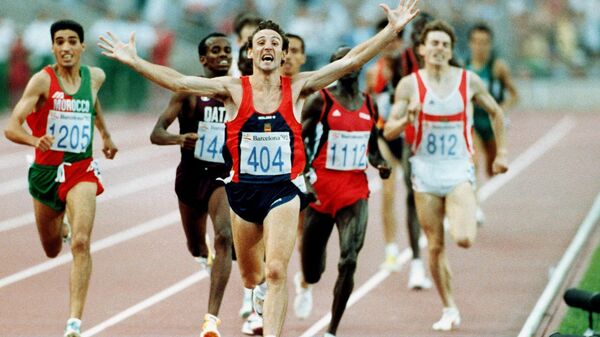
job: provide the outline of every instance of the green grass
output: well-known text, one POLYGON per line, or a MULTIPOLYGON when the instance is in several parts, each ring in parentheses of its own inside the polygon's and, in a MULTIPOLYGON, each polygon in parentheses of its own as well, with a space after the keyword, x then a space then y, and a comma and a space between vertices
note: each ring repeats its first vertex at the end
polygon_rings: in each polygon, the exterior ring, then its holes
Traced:
MULTIPOLYGON (((562 334, 569 334, 582 335, 588 326, 588 312, 580 309, 573 308, 569 308, 562 321, 559 330, 562 334)), ((600 292, 600 244, 596 249, 586 272, 583 278, 577 288, 592 292, 600 292)), ((595 313, 594 316, 594 327, 595 331, 600 330, 600 314, 595 313)))

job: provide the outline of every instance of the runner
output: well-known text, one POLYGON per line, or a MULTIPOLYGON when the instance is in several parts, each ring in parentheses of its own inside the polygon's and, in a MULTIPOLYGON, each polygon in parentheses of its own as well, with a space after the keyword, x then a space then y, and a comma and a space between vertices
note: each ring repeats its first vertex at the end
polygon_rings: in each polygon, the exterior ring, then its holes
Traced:
MULTIPOLYGON (((162 145, 181 145, 181 161, 177 169, 175 188, 178 199, 183 228, 186 236, 188 249, 191 254, 210 274, 211 279, 207 313, 202 328, 201 337, 219 337, 218 327, 221 323, 218 315, 226 285, 231 271, 232 247, 231 225, 229 215, 229 207, 225 193, 223 179, 229 175, 220 150, 224 139, 225 110, 223 103, 212 98, 184 93, 178 93, 173 95, 166 109, 159 118, 150 137, 153 144, 162 145), (205 239, 207 216, 210 216, 215 234, 214 239, 215 256, 214 263, 205 239), (168 133, 167 129, 176 118, 179 123, 179 134, 168 133)), ((231 46, 226 36, 221 33, 211 33, 202 39, 198 46, 199 61, 202 65, 205 77, 210 78, 227 75, 231 64, 231 46)))
MULTIPOLYGON (((490 27, 485 24, 478 24, 469 29, 469 40, 470 56, 466 63, 466 68, 476 73, 484 82, 490 93, 501 106, 504 111, 508 111, 518 103, 519 96, 507 63, 493 53, 493 32, 490 27), (506 99, 507 91, 509 95, 506 99)), ((493 175, 493 161, 495 157, 496 143, 491 123, 488 114, 480 107, 476 105, 474 111, 474 125, 475 135, 474 139, 475 151, 474 161, 476 170, 476 179, 480 160, 484 161, 485 172, 488 178, 493 175)), ((481 226, 485 221, 485 216, 479 204, 477 210, 477 223, 481 226)), ((482 184, 477 183, 478 187, 482 184)))
POLYGON ((287 267, 294 247, 299 213, 305 202, 305 196, 296 184, 303 182, 302 172, 305 165, 304 146, 302 141, 299 108, 305 98, 346 74, 356 70, 373 57, 418 13, 417 0, 408 0, 392 10, 386 5, 381 5, 388 17, 389 25, 376 35, 352 49, 345 57, 316 71, 300 73, 292 78, 281 76, 281 64, 288 45, 286 36, 276 24, 270 21, 262 22, 251 38, 248 52, 253 60, 253 75, 241 78, 223 77, 210 79, 183 75, 170 68, 149 63, 137 56, 135 48, 135 34, 126 45, 110 32, 108 37, 101 36, 99 46, 105 50, 103 54, 118 60, 160 85, 174 91, 192 93, 222 100, 227 110, 226 137, 223 155, 232 172, 226 190, 231 210, 233 237, 242 278, 246 288, 253 288, 254 309, 260 314, 264 314, 264 335, 268 337, 281 335, 287 304, 287 267))
MULTIPOLYGON (((318 201, 311 203, 307 210, 302 239, 302 270, 306 280, 310 285, 318 282, 325 269, 327 243, 335 224, 338 228, 340 243, 340 259, 338 265, 339 274, 334 289, 331 320, 325 336, 330 337, 335 335, 354 285, 354 276, 359 252, 363 245, 367 227, 369 189, 366 173, 367 161, 377 168, 382 179, 387 179, 390 175, 390 168, 381 155, 377 144, 378 132, 376 125, 378 118, 377 110, 370 96, 359 91, 359 69, 339 79, 336 86, 322 90, 308 101, 303 114, 303 137, 314 138, 317 124, 321 122, 323 131, 317 142, 317 148, 314 159, 311 164, 311 177, 318 201)), ((341 59, 349 52, 351 48, 341 47, 332 55, 331 62, 341 59)))
POLYGON ((86 48, 83 27, 73 20, 61 20, 53 23, 50 29, 55 64, 47 66, 32 76, 22 96, 16 105, 9 120, 5 134, 8 139, 16 143, 35 147, 35 159, 29 170, 29 190, 32 197, 37 228, 45 254, 50 258, 56 257, 62 249, 61 235, 68 243, 70 238, 73 260, 70 276, 70 315, 64 331, 64 337, 80 337, 81 321, 92 268, 90 249, 91 234, 95 216, 96 196, 103 192, 98 165, 92 157, 94 126, 99 130, 103 143, 103 153, 107 159, 113 159, 118 150, 112 141, 105 124, 97 94, 105 79, 105 74, 101 69, 81 64, 81 57, 86 48), (31 135, 22 127, 25 120, 32 131, 31 135), (68 220, 64 219, 66 210, 68 220))
POLYGON ((472 72, 450 65, 455 38, 453 29, 443 21, 432 21, 423 29, 419 52, 424 61, 424 68, 409 76, 402 79, 396 89, 391 118, 385 126, 384 135, 386 139, 393 139, 399 136, 408 123, 415 125, 416 137, 413 146, 414 156, 410 159, 417 214, 428 241, 430 270, 444 307, 442 318, 432 326, 434 330, 448 331, 460 324, 461 319, 450 285, 451 274, 445 253, 443 218, 447 216, 450 225, 449 234, 460 247, 469 248, 474 242, 477 230, 475 217, 476 205, 474 171, 472 159, 473 148, 471 134, 473 109, 472 101, 476 102, 489 113, 497 141, 497 154, 492 168, 495 174, 506 172, 508 168, 507 163, 502 110, 489 93, 481 79, 472 72))

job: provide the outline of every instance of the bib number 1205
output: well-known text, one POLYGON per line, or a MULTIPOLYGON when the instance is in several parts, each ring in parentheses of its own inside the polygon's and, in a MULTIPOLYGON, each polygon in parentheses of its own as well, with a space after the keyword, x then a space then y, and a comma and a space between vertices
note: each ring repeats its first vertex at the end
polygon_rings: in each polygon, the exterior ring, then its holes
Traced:
POLYGON ((54 141, 51 147, 52 150, 56 151, 77 153, 81 153, 85 152, 91 141, 92 134, 91 123, 91 114, 87 113, 62 112, 51 110, 49 113, 46 133, 54 137, 54 141))

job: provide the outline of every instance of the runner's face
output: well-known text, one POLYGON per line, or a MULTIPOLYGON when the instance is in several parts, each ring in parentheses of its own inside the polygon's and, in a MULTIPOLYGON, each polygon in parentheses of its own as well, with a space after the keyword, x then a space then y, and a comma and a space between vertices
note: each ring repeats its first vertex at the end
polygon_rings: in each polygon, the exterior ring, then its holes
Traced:
POLYGON ((302 50, 302 43, 299 39, 295 38, 289 38, 289 44, 288 51, 285 57, 285 61, 282 67, 283 74, 287 76, 293 76, 300 72, 300 67, 304 64, 306 60, 306 56, 302 50))
POLYGON ((206 40, 207 50, 206 55, 200 56, 200 61, 204 67, 211 70, 216 76, 223 76, 227 74, 232 63, 231 46, 226 37, 213 37, 206 40))
POLYGON ((435 65, 448 65, 452 57, 452 44, 450 36, 446 32, 440 31, 432 31, 428 33, 424 44, 419 47, 419 52, 426 64, 435 65))
POLYGON ((477 60, 483 62, 487 61, 490 55, 492 47, 492 43, 490 35, 486 31, 476 30, 472 32, 469 42, 469 45, 472 53, 471 57, 473 60, 477 60))
POLYGON ((258 32, 253 36, 252 49, 249 49, 249 54, 253 59, 253 65, 256 67, 265 71, 271 71, 279 68, 280 67, 283 54, 282 48, 283 42, 282 38, 275 30, 265 29, 258 32))
POLYGON ((80 61, 81 54, 85 49, 85 44, 81 43, 77 34, 75 31, 64 29, 66 30, 60 30, 55 33, 52 46, 52 50, 57 63, 60 66, 69 68, 78 65, 80 61))

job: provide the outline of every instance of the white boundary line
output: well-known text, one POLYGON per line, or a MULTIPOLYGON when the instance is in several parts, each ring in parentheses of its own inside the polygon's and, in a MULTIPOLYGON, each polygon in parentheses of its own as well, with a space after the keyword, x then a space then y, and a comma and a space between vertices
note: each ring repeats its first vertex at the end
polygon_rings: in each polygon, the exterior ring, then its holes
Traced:
MULTIPOLYGON (((111 187, 108 191, 97 198, 97 203, 103 202, 124 196, 171 182, 175 179, 175 172, 173 168, 169 168, 150 175, 142 176, 118 185, 111 187)), ((6 231, 24 226, 35 221, 34 212, 28 212, 28 213, 5 220, 0 223, 0 233, 6 231)))
POLYGON ((535 334, 541 322, 545 315, 548 308, 552 303, 564 281, 566 275, 575 259, 587 241, 592 230, 595 229, 595 225, 600 219, 600 193, 598 193, 592 207, 591 208, 578 230, 570 245, 562 257, 552 276, 543 292, 522 328, 518 337, 529 337, 535 334))
MULTIPOLYGON (((143 223, 131 228, 112 235, 96 242, 92 243, 91 248, 92 253, 108 248, 151 232, 176 223, 180 221, 180 216, 179 211, 172 211, 170 213, 143 223)), ((71 253, 65 253, 55 258, 31 267, 4 278, 0 279, 0 289, 14 283, 44 272, 70 262, 73 259, 71 253)))
POLYGON ((87 330, 80 335, 83 337, 91 337, 120 322, 170 297, 209 276, 206 271, 204 270, 191 275, 179 282, 132 306, 116 315, 115 315, 101 323, 87 330))
MULTIPOLYGON (((576 124, 570 116, 565 116, 550 130, 541 138, 520 155, 511 163, 509 163, 509 170, 506 174, 497 176, 489 180, 486 184, 482 186, 479 192, 480 201, 483 202, 503 186, 515 177, 565 137, 568 133, 576 124)), ((352 294, 346 308, 349 308, 390 275, 388 272, 379 271, 364 284, 352 294)), ((309 337, 313 336, 328 325, 331 317, 331 312, 330 312, 314 324, 299 337, 309 337)), ((402 257, 411 255, 410 250, 407 248, 401 252, 402 257)), ((408 262, 408 259, 404 258, 400 265, 408 262)))

